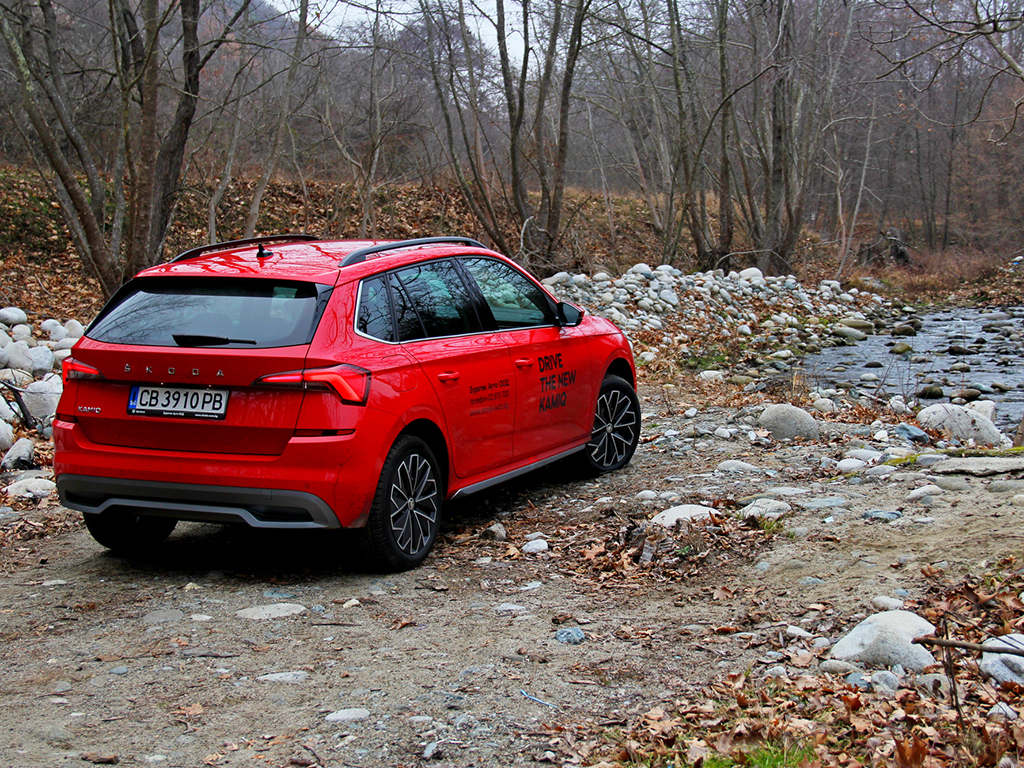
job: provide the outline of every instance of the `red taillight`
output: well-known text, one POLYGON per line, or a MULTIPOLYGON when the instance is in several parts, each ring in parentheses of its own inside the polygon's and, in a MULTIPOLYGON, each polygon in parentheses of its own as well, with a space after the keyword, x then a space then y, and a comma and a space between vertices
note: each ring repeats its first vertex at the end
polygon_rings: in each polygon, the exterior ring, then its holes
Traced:
POLYGON ((96 380, 105 378, 99 370, 94 367, 81 362, 68 356, 62 363, 63 380, 65 384, 72 380, 82 380, 89 379, 96 380))
POLYGON ((356 405, 365 405, 369 395, 371 376, 369 371, 352 365, 345 364, 327 368, 310 369, 266 375, 253 382, 253 386, 265 386, 330 391, 337 395, 343 402, 356 405))

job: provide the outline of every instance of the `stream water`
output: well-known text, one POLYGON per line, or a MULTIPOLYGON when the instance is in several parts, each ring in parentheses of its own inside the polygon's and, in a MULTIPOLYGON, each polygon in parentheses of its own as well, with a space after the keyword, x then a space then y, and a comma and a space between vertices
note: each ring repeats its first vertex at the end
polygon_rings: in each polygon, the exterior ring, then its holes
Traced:
POLYGON ((968 387, 980 390, 983 398, 996 401, 995 425, 1005 434, 1011 435, 1024 414, 1024 307, 1014 307, 1004 311, 955 309, 928 314, 908 315, 903 321, 917 319, 922 324, 915 337, 896 337, 883 331, 853 345, 828 348, 804 358, 804 371, 809 384, 821 388, 848 388, 855 385, 860 391, 886 398, 900 394, 907 400, 914 399, 926 383, 941 385, 945 398, 932 400, 922 399, 921 406, 948 401, 951 393, 968 387), (902 355, 891 354, 892 345, 906 341, 913 350, 902 355), (877 376, 878 381, 862 381, 864 374, 877 376))

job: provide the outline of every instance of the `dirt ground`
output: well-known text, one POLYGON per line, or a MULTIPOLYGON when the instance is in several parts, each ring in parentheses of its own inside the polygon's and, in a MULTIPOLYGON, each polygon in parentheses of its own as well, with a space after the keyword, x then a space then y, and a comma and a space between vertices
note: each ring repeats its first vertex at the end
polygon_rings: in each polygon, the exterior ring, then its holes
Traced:
MULTIPOLYGON (((687 403, 644 390, 644 442, 628 469, 590 481, 559 465, 451 508, 444 534, 426 565, 405 574, 378 574, 359 567, 351 536, 271 533, 193 524, 182 525, 158 553, 130 560, 109 555, 79 525, 7 548, 0 578, 0 766, 122 765, 135 766, 460 766, 585 765, 595 761, 599 735, 731 671, 758 670, 770 664, 814 665, 811 641, 787 637, 790 624, 834 641, 868 612, 876 595, 925 600, 930 579, 954 580, 993 569, 1002 558, 1020 556, 1022 507, 1012 505, 1013 493, 989 493, 994 478, 963 477, 930 499, 909 502, 906 495, 931 477, 911 464, 886 482, 858 482, 821 463, 842 455, 879 429, 832 424, 823 440, 802 445, 751 446, 744 427, 732 440, 714 436, 716 427, 738 427, 735 409, 703 408, 695 420, 683 417, 687 403), (682 503, 713 505, 722 511, 708 525, 664 536, 639 525, 657 511, 682 503), (741 525, 732 513, 743 497, 780 488, 774 495, 794 506, 780 524, 741 525), (542 554, 522 554, 529 533, 542 532, 551 548, 542 554), (726 458, 757 465, 759 472, 715 472, 726 458), (902 513, 895 523, 869 522, 860 516, 875 509, 902 513), (685 451, 664 437, 671 429, 696 436, 685 451), (504 542, 485 538, 483 532, 497 521, 508 531, 504 542), (254 619, 245 610, 260 607, 271 617, 254 619)), ((45 506, 24 516, 72 517, 73 513, 45 506)))

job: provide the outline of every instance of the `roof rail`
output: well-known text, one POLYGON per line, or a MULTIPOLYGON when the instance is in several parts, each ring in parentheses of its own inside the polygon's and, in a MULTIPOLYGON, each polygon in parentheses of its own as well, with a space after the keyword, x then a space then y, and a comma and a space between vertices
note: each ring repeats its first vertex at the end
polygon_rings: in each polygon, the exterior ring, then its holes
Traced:
POLYGON ((433 237, 410 239, 385 243, 356 250, 347 255, 339 265, 343 267, 364 262, 368 255, 393 250, 424 245, 448 243, 449 244, 459 244, 472 247, 487 248, 482 243, 471 238, 458 236, 444 236, 440 237, 433 237))
POLYGON ((315 235, 299 233, 285 233, 283 234, 253 237, 218 243, 207 244, 190 249, 171 259, 169 263, 183 261, 198 257, 204 253, 217 250, 225 250, 249 245, 276 242, 315 241, 322 239, 315 235))

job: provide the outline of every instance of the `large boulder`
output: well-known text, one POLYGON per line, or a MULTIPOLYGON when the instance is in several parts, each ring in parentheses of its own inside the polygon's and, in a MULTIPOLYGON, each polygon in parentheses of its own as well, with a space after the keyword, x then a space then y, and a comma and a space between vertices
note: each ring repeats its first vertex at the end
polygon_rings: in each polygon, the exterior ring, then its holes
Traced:
POLYGON ((1004 438, 992 421, 976 411, 962 406, 945 403, 940 403, 926 408, 919 412, 917 418, 920 425, 925 428, 938 430, 960 440, 973 440, 978 444, 998 446, 1002 444, 1004 438))
POLYGON ((902 610, 891 610, 875 614, 862 621, 832 647, 831 658, 844 661, 859 662, 870 668, 884 669, 898 665, 908 670, 917 672, 936 662, 930 652, 920 645, 916 645, 911 642, 915 637, 933 634, 935 627, 926 620, 911 612, 902 610))
POLYGON ((774 404, 766 407, 758 419, 759 426, 769 431, 774 439, 779 440, 798 438, 815 439, 819 438, 819 427, 817 421, 807 412, 795 406, 788 404, 774 404))
POLYGON ((55 414, 58 402, 61 396, 63 389, 62 379, 60 375, 53 373, 49 373, 42 380, 33 382, 27 388, 22 398, 33 419, 40 424, 49 424, 55 414))
POLYGON ((28 320, 27 314, 19 308, 13 307, 7 307, 0 310, 0 323, 9 326, 26 323, 28 320))

